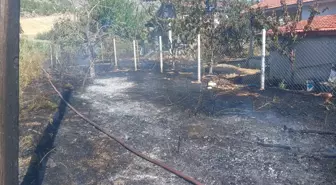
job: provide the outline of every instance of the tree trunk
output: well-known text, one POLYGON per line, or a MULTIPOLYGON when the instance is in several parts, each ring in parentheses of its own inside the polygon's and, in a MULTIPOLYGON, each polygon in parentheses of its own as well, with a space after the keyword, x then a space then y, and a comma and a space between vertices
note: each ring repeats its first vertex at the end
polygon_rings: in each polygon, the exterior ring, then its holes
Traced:
POLYGON ((213 73, 214 59, 214 52, 212 47, 211 50, 211 54, 210 63, 209 74, 212 75, 213 73))
POLYGON ((94 56, 93 49, 91 45, 87 46, 89 47, 90 59, 90 70, 89 68, 90 72, 90 77, 93 78, 95 77, 95 71, 94 56))
POLYGON ((209 74, 211 74, 212 76, 213 72, 213 59, 211 59, 211 62, 209 70, 209 74))
POLYGON ((254 32, 252 24, 252 21, 250 21, 250 38, 249 49, 249 53, 247 62, 247 66, 248 68, 250 64, 249 63, 249 59, 253 57, 254 55, 254 46, 253 48, 254 44, 254 32))
POLYGON ((249 50, 249 58, 252 58, 254 55, 254 51, 253 53, 254 49, 253 47, 254 45, 254 34, 252 30, 251 31, 250 37, 249 50))

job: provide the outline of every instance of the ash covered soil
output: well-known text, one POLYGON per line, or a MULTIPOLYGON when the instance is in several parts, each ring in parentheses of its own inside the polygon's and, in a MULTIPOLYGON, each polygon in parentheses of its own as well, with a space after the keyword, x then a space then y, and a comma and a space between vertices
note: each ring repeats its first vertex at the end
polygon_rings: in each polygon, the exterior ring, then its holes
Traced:
MULTIPOLYGON (((298 130, 325 130, 331 132, 336 131, 335 123, 328 123, 314 115, 319 112, 314 109, 302 116, 299 112, 283 113, 289 110, 284 106, 291 101, 283 103, 284 110, 279 110, 279 103, 273 108, 265 106, 261 102, 266 100, 249 96, 237 96, 235 92, 216 96, 216 92, 207 90, 199 84, 192 84, 190 78, 167 73, 159 74, 149 71, 125 72, 110 72, 99 75, 86 89, 83 93, 76 92, 71 102, 78 110, 132 147, 151 157, 162 161, 207 185, 234 184, 263 184, 267 185, 284 184, 336 184, 336 159, 329 155, 334 152, 336 137, 332 134, 302 133, 298 130), (284 125, 299 132, 284 129, 284 125), (254 108, 259 101, 261 110, 254 108)), ((71 111, 68 111, 57 136, 55 147, 48 162, 44 184, 49 185, 79 184, 120 185, 185 185, 189 183, 166 171, 132 154, 114 141, 110 139, 87 124, 71 111)), ((311 104, 318 99, 312 99, 305 104, 311 104)), ((259 96, 262 97, 273 92, 268 92, 259 96)))

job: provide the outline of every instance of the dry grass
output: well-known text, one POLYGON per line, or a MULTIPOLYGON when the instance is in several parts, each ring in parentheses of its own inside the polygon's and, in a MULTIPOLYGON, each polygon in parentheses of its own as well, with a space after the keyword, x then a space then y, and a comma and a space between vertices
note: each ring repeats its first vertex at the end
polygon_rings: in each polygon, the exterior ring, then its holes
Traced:
POLYGON ((38 78, 41 74, 41 67, 43 63, 46 59, 47 57, 45 53, 42 48, 38 48, 34 43, 25 39, 21 39, 20 44, 20 64, 19 69, 20 73, 19 74, 20 96, 21 98, 23 94, 23 90, 34 80, 38 78))
POLYGON ((28 135, 20 137, 20 139, 19 143, 20 147, 21 147, 27 150, 30 149, 35 148, 35 139, 33 135, 31 134, 28 135))
MULTIPOLYGON (((260 71, 259 69, 254 69, 242 68, 231 65, 225 64, 218 64, 215 68, 215 70, 221 72, 221 73, 225 73, 229 75, 232 74, 240 74, 242 76, 250 75, 254 75, 261 72, 260 71)), ((237 75, 233 75, 234 78, 237 75)))
POLYGON ((53 27, 54 23, 58 21, 59 19, 67 17, 71 18, 73 16, 69 15, 52 15, 50 16, 43 16, 28 18, 21 18, 20 23, 24 33, 23 34, 23 35, 28 37, 29 38, 34 38, 37 34, 42 33, 44 33, 50 31, 53 27))

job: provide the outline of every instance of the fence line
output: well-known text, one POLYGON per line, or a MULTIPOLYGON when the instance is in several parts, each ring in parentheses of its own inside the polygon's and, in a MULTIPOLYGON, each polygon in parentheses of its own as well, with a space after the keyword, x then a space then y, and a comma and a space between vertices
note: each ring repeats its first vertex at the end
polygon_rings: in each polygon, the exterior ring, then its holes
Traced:
MULTIPOLYGON (((224 78, 234 84, 245 86, 255 86, 263 90, 272 87, 291 90, 322 91, 335 92, 336 82, 331 80, 336 77, 331 76, 332 70, 332 66, 336 66, 336 40, 333 40, 328 37, 307 37, 299 40, 293 47, 292 56, 286 55, 274 48, 272 43, 266 34, 266 30, 262 30, 262 35, 259 56, 251 57, 247 59, 223 59, 226 61, 216 64, 214 70, 215 74, 219 74, 220 78, 224 78), (311 85, 311 88, 306 87, 311 85)), ((108 56, 115 59, 114 66, 118 68, 125 63, 120 64, 120 59, 126 56, 127 60, 133 55, 133 61, 134 63, 132 67, 128 66, 136 71, 144 66, 147 61, 152 62, 158 62, 160 66, 155 69, 155 65, 151 68, 161 72, 168 71, 170 67, 175 71, 179 70, 182 72, 192 72, 193 78, 201 83, 203 73, 207 68, 203 68, 202 53, 206 53, 202 49, 201 35, 199 33, 196 38, 195 51, 196 51, 195 60, 182 62, 184 55, 175 53, 175 57, 165 52, 171 52, 166 42, 170 43, 170 38, 166 36, 161 35, 155 38, 155 44, 147 43, 141 43, 133 39, 133 51, 131 45, 132 41, 120 41, 113 37, 113 48, 105 44, 103 48, 113 50, 114 55, 108 56), (145 51, 143 54, 148 60, 140 61, 142 54, 138 53, 140 50, 145 51), (181 63, 176 63, 176 59, 180 59, 181 63), (170 60, 165 59, 169 56, 170 60), (177 66, 175 69, 175 62, 177 66)), ((65 60, 63 55, 67 53, 57 45, 50 45, 50 66, 56 66, 65 60)), ((107 59, 105 54, 104 58, 107 59)))

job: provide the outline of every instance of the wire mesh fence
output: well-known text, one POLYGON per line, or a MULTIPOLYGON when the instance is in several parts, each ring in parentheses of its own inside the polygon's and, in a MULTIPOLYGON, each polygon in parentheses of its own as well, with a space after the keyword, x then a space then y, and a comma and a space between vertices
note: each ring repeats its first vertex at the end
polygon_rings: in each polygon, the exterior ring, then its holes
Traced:
MULTIPOLYGON (((257 42, 253 45, 254 55, 250 57, 246 55, 242 56, 228 56, 219 54, 212 57, 216 61, 211 65, 207 56, 210 51, 203 42, 202 36, 204 35, 200 34, 200 45, 199 49, 196 36, 193 46, 181 43, 177 44, 164 36, 157 36, 150 40, 137 40, 123 39, 110 35, 102 39, 93 46, 94 50, 93 58, 92 59, 85 43, 75 49, 77 50, 71 50, 66 44, 50 43, 49 61, 49 65, 58 71, 65 70, 72 70, 74 67, 81 68, 82 72, 86 73, 92 60, 97 71, 124 70, 149 70, 164 73, 179 74, 184 76, 193 80, 197 80, 200 73, 204 76, 212 72, 220 78, 225 80, 231 84, 238 86, 244 86, 262 88, 263 84, 267 88, 277 88, 291 90, 297 90, 313 92, 326 92, 335 93, 335 57, 336 41, 331 37, 323 36, 319 37, 308 36, 298 40, 295 44, 290 46, 291 50, 285 49, 285 43, 280 43, 277 49, 269 38, 264 44, 257 42), (263 45, 266 49, 264 59, 265 71, 262 70, 263 59, 262 52, 263 45), (262 82, 262 76, 266 78, 262 82), (199 59, 201 65, 198 66, 199 59)), ((244 52, 250 49, 245 42, 244 52)))
POLYGON ((336 41, 329 37, 306 37, 299 41, 289 50, 288 54, 285 54, 281 51, 274 49, 269 51, 269 56, 267 59, 267 87, 275 87, 283 89, 296 90, 302 90, 312 92, 324 92, 335 93, 335 67, 336 63, 335 59, 336 55, 336 41))

